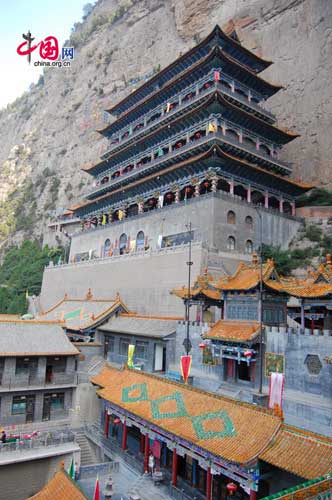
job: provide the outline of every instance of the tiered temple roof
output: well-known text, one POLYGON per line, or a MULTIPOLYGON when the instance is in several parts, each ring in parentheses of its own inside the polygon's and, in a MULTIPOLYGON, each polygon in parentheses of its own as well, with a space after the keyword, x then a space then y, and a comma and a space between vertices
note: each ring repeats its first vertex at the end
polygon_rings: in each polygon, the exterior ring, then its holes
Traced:
MULTIPOLYGON (((297 134, 276 126, 274 117, 260 105, 261 101, 279 90, 280 86, 269 83, 256 75, 271 64, 241 46, 233 29, 228 26, 230 37, 217 26, 202 42, 158 73, 140 87, 107 111, 116 115, 118 119, 99 131, 109 139, 109 148, 97 164, 83 168, 87 172, 96 177, 97 185, 87 196, 87 200, 71 207, 75 214, 84 218, 98 217, 92 224, 99 224, 98 216, 104 212, 106 223, 118 220, 118 210, 125 214, 126 207, 138 205, 131 213, 143 212, 142 199, 147 202, 151 197, 166 196, 177 184, 179 191, 192 183, 193 178, 197 183, 206 181, 208 175, 231 182, 243 183, 261 192, 269 192, 283 202, 294 203, 294 198, 312 187, 288 178, 292 167, 279 159, 278 152, 281 146, 296 138, 297 134)), ((212 189, 211 183, 207 184, 204 193, 212 189)), ((224 188, 214 185, 213 192, 224 188)), ((194 196, 199 196, 201 188, 197 188, 194 196)))
POLYGON ((331 472, 332 466, 332 445, 331 440, 284 425, 281 418, 273 415, 271 411, 204 391, 152 375, 128 369, 118 370, 106 365, 101 373, 92 379, 92 383, 100 387, 97 394, 112 406, 118 414, 125 415, 133 422, 137 421, 155 429, 162 434, 166 432, 169 439, 183 444, 191 449, 209 453, 210 460, 222 461, 245 468, 261 459, 301 477, 309 479, 331 472))

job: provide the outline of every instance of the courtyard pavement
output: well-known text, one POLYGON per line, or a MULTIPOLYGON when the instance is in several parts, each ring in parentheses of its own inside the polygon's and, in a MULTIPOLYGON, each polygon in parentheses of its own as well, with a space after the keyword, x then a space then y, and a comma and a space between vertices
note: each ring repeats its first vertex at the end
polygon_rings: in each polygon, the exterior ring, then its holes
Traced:
MULTIPOLYGON (((119 469, 108 473, 103 469, 98 473, 100 484, 101 496, 100 500, 105 500, 104 493, 107 479, 111 475, 113 482, 113 495, 112 500, 129 500, 131 495, 136 494, 140 500, 168 500, 172 498, 169 493, 168 486, 161 484, 156 487, 150 475, 142 475, 119 459, 119 469)), ((80 478, 77 482, 88 497, 93 498, 96 479, 96 473, 92 474, 86 474, 83 472, 80 478)))

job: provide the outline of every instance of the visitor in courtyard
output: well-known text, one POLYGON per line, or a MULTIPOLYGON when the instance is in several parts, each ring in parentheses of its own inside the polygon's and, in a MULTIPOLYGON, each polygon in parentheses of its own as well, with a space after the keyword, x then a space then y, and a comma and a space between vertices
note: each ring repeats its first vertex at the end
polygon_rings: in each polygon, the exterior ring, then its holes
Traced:
POLYGON ((150 471, 151 475, 153 474, 155 465, 155 461, 154 457, 152 453, 150 453, 149 458, 148 464, 149 468, 149 473, 150 471))
POLYGON ((1 436, 1 441, 4 445, 7 441, 7 437, 5 431, 6 430, 3 430, 1 436))

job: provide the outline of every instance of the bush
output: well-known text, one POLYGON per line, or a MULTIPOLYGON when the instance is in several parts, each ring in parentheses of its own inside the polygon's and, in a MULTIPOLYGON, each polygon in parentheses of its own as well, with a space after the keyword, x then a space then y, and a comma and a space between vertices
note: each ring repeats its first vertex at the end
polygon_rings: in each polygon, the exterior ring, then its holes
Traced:
POLYGON ((320 242, 322 237, 322 229, 319 227, 315 225, 310 225, 306 227, 305 237, 308 239, 313 242, 320 242))
POLYGON ((321 188, 314 188, 307 194, 302 195, 297 198, 296 204, 298 207, 307 206, 327 206, 332 205, 332 191, 321 188))

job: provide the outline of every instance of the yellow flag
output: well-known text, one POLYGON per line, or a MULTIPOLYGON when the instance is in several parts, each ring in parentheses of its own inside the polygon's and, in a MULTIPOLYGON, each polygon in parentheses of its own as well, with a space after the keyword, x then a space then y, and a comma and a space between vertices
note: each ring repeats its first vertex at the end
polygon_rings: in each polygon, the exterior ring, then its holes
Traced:
POLYGON ((134 367, 133 360, 134 353, 135 347, 135 345, 129 344, 128 349, 128 356, 127 365, 129 368, 133 368, 134 367))
POLYGON ((124 211, 120 210, 118 212, 118 219, 121 220, 123 219, 123 212, 124 211))
POLYGON ((171 109, 171 103, 167 103, 166 108, 166 113, 168 113, 171 109))
POLYGON ((208 126, 208 132, 216 132, 217 130, 217 128, 214 122, 210 122, 208 126))
POLYGON ((106 216, 104 213, 102 216, 102 225, 105 225, 106 223, 106 219, 107 221, 106 216))

